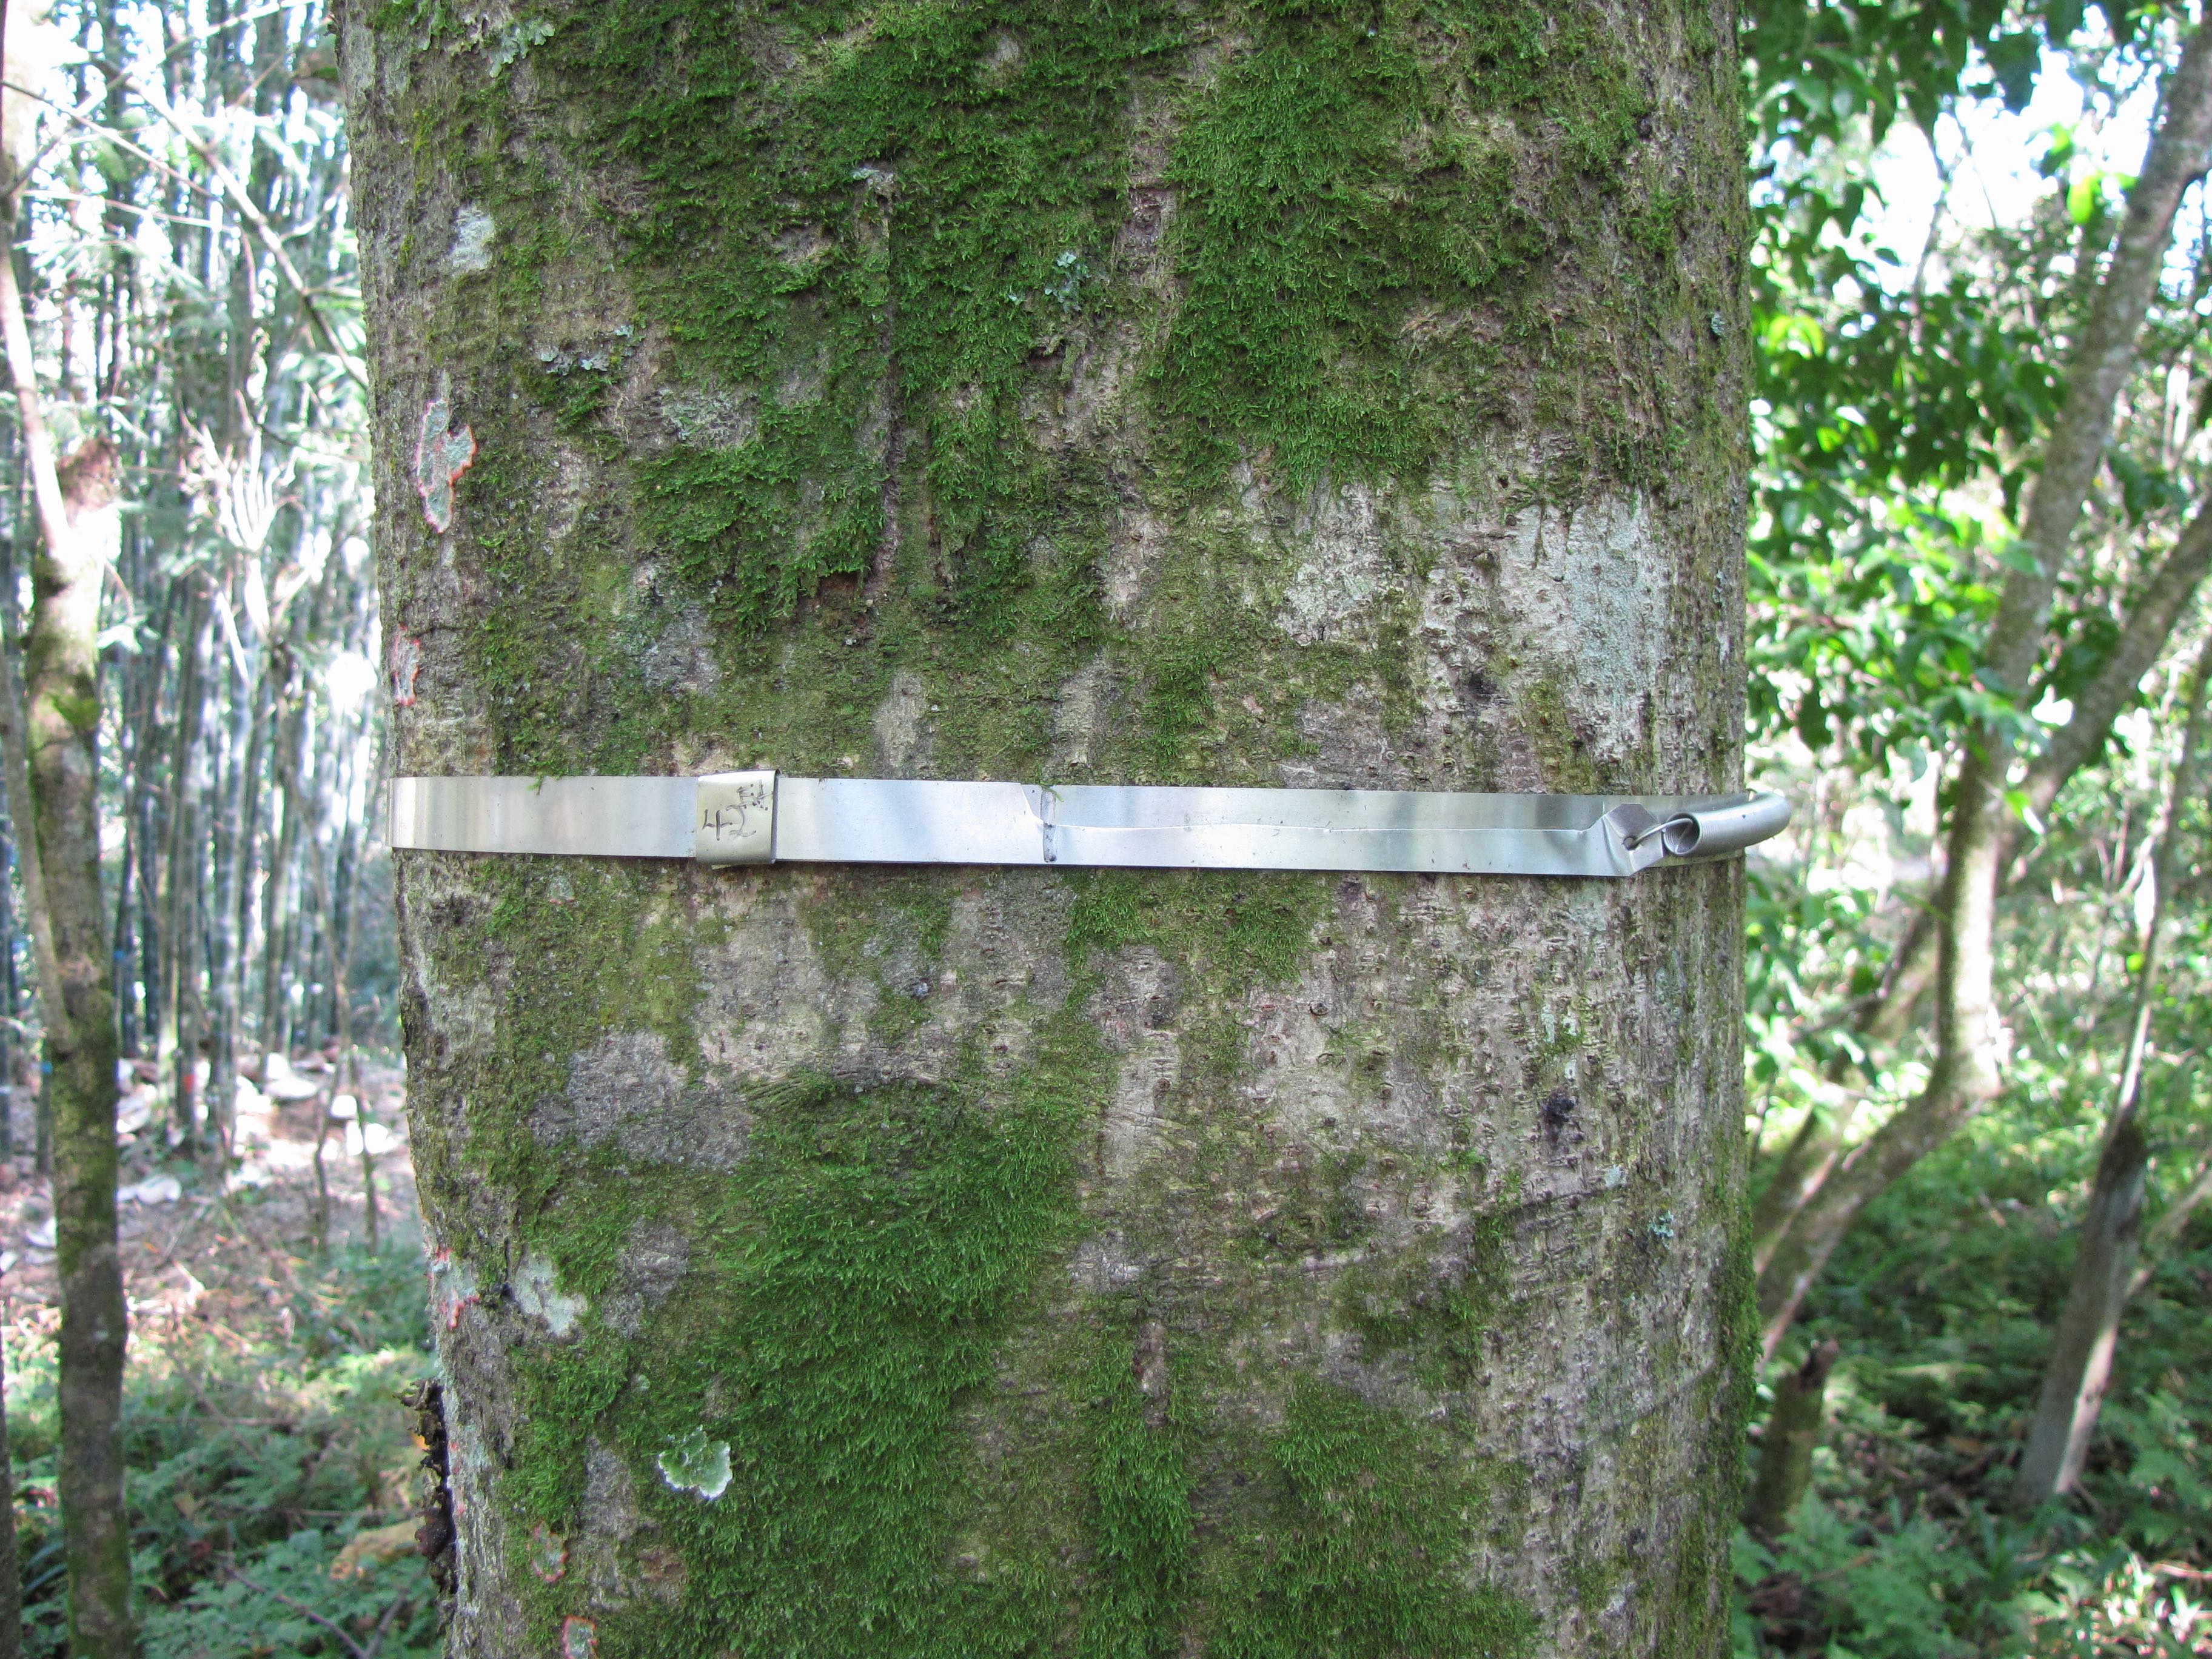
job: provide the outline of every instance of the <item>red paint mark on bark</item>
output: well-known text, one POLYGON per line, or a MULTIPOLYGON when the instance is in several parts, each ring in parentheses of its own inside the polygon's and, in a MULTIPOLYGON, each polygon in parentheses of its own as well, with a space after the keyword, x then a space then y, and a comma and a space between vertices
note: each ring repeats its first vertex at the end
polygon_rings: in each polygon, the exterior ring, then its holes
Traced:
POLYGON ((422 667, 420 643, 416 638, 404 632, 395 634, 390 653, 390 673, 392 701, 396 707, 410 707, 416 702, 416 684, 422 667))
POLYGON ((477 449, 471 429, 465 425, 451 431, 451 409, 447 398, 441 393, 429 400, 425 408, 414 462, 415 484, 423 501, 424 518, 433 529, 441 532, 450 529, 453 514, 457 481, 472 463, 477 449))
POLYGON ((560 1659, 595 1659, 597 1649, 596 1627, 591 1620, 572 1615, 565 1619, 562 1626, 560 1659))
POLYGON ((429 1266, 434 1308, 442 1307, 447 1330, 457 1330, 462 1310, 471 1304, 481 1305, 481 1297, 476 1286, 474 1274, 465 1263, 456 1261, 449 1248, 441 1248, 432 1256, 429 1266))
POLYGON ((565 1540, 542 1522, 537 1522, 531 1528, 531 1559, 533 1569, 544 1582, 550 1583, 558 1581, 564 1575, 568 1554, 565 1540))

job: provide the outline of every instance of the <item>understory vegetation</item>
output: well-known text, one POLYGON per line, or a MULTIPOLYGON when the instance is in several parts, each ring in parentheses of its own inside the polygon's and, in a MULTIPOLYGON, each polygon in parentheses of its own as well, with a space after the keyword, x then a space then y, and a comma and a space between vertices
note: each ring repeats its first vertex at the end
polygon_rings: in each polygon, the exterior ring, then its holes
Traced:
POLYGON ((2202 61, 2185 52, 2191 19, 2176 10, 1912 7, 1765 8, 1747 34, 1762 173, 1755 185, 1760 390, 1752 533, 1750 765, 1801 804, 1789 842, 1753 865, 1747 1073, 1765 1358, 1750 1524, 1738 1537, 1738 1654, 1936 1656, 2212 1653, 2212 1230, 2202 1208, 2212 1125, 2203 1054, 2212 1032, 2204 752, 2205 318, 2212 275, 2201 194, 2181 195, 2126 373, 2084 428, 2082 369, 2069 350, 2111 317, 2137 204, 2188 106, 2202 61), (2034 544, 2039 495, 2074 443, 2083 456, 2079 522, 2034 544), (1969 790, 2002 791, 1976 905, 1960 902, 1969 790), (1990 641, 2025 593, 2050 608, 2014 678, 1994 667, 1990 641), (2032 1484, 2036 1431, 2087 1451, 2032 1484), (1985 958, 1989 1017, 1972 1014, 1972 949, 1985 958), (2100 1319, 2112 1364, 2100 1403, 2092 1334, 2100 1319), (2067 1333, 2085 1338, 2088 1370, 2064 1368, 2067 1333))
POLYGON ((1932 1659, 1966 1655, 2201 1655, 2212 1644, 2212 1323, 2203 1313, 2212 1279, 2212 1231, 2198 1224, 2131 1304, 2088 1473, 2073 1500, 2024 1520, 2009 1513, 2011 1474, 2050 1347, 2050 1328, 2071 1258, 2071 1223, 2095 1155, 2075 1106, 2057 1100, 2002 1115, 1936 1157, 1873 1210, 1831 1267, 1826 1289, 1804 1321, 1806 1342, 1834 1339, 1844 1352, 1827 1386, 1828 1429, 1793 1528, 1778 1538, 1737 1534, 1735 1653, 1932 1659))
MULTIPOLYGON (((436 1589, 413 1545, 420 1455, 398 1395, 432 1367, 418 1250, 341 1246, 323 1263, 278 1236, 300 1218, 297 1190, 201 1199, 172 1243, 207 1277, 182 1297, 152 1274, 132 1285, 139 1308, 123 1416, 133 1559, 148 1659, 302 1659, 327 1655, 406 1659, 441 1650, 436 1589)), ((54 1498, 58 1402, 51 1329, 36 1318, 8 1328, 9 1408, 26 1600, 22 1650, 31 1659, 64 1654, 61 1546, 54 1498)))

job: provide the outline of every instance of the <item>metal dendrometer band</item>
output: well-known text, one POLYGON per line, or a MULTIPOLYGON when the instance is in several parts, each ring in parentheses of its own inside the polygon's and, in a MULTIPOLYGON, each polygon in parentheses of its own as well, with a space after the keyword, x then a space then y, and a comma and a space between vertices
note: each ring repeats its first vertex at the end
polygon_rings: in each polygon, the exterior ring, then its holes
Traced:
POLYGON ((1718 858, 1770 838, 1790 822, 1791 804, 1771 791, 1717 795, 1561 795, 1400 791, 1030 785, 1009 782, 803 778, 762 769, 693 777, 401 777, 392 785, 389 844, 397 848, 488 853, 695 859, 706 866, 823 862, 1394 872, 1564 877, 1628 877, 1656 865, 1718 858))

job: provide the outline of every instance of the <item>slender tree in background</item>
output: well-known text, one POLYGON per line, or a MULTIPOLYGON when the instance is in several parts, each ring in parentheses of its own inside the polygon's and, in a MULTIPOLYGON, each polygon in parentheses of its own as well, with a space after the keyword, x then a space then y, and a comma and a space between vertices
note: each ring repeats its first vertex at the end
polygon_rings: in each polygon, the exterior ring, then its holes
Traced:
MULTIPOLYGON (((1112 5, 784 10, 623 1, 494 19, 404 5, 341 13, 376 388, 378 540, 402 774, 689 772, 757 762, 814 774, 1568 791, 1730 788, 1741 768, 1745 226, 1733 16, 1725 8, 1518 4, 1281 11, 1112 5)), ((1639 883, 684 867, 405 854, 400 868, 410 1114, 435 1263, 459 1540, 458 1652, 655 1651, 1476 1654, 1720 1651, 1743 1402, 1739 868, 1697 868, 1639 883)))
MULTIPOLYGON (((2154 135, 2070 356, 2065 401, 2045 437, 2021 536, 1979 653, 1978 684, 1997 703, 1968 731, 1961 762, 1947 790, 1944 859, 1928 927, 1899 952, 1888 991, 1905 1007, 1917 998, 1932 950, 1935 1053, 1926 1088, 1863 1141, 1846 1146, 1844 1124, 1810 1120, 1770 1182, 1755 1225, 1764 1352, 1776 1353, 1810 1285, 1868 1205, 1993 1097, 2000 1086, 2002 1030, 1994 982, 1996 904, 2017 833, 2023 780, 2048 804, 2073 772, 2101 746, 2112 720, 2157 653, 2212 558, 2212 507, 2199 514, 2139 596, 2123 641, 2047 755, 2014 775, 2024 697, 2047 653, 2051 606, 2114 425, 2114 406, 2136 363, 2136 345, 2167 257, 2181 197, 2212 160, 2212 33, 2195 29, 2164 83, 2154 135)), ((1871 1029, 1883 1016, 1871 1008, 1861 1018, 1871 1029)))
POLYGON ((1754 1532, 1769 1539, 1788 1530, 1811 1484, 1813 1459, 1822 1433, 1826 1386, 1840 1353, 1840 1345, 1831 1340, 1814 1345, 1802 1364, 1784 1373, 1775 1384, 1775 1402, 1763 1426, 1755 1474, 1746 1507, 1746 1521, 1754 1532))
POLYGON ((2172 896, 2186 867, 2180 849, 2185 817, 2198 796, 2211 643, 2202 648, 2182 699, 2184 735, 2158 830, 2157 850, 2150 868, 2154 899, 2142 939, 2133 1022, 2097 1169, 2079 1227, 2076 1258, 2014 1487, 2014 1507, 2023 1511, 2073 1489, 2079 1479, 2110 1379, 2120 1318, 2135 1285, 2146 1182, 2152 1152, 2143 1089, 2154 1018, 2160 1000, 2172 896))
POLYGON ((8 1433, 4 1394, 6 1366, 4 1349, 0 1349, 0 1659, 18 1659, 21 1650, 22 1607, 21 1579, 15 1518, 14 1469, 8 1433))
POLYGON ((0 267, 0 339, 4 339, 40 522, 31 624, 21 642, 27 790, 10 793, 31 807, 26 842, 36 841, 39 874, 29 902, 50 936, 52 963, 45 1008, 45 1091, 53 1124, 53 1198, 62 1312, 58 1348, 61 1437, 58 1468, 70 1586, 70 1650, 101 1659, 136 1650, 119 1418, 127 1321, 116 1231, 116 1033, 110 959, 99 872, 98 736, 101 711, 97 641, 104 578, 117 556, 120 531, 117 452, 95 435, 58 465, 47 430, 13 259, 19 183, 13 155, 0 188, 0 222, 9 229, 0 267))

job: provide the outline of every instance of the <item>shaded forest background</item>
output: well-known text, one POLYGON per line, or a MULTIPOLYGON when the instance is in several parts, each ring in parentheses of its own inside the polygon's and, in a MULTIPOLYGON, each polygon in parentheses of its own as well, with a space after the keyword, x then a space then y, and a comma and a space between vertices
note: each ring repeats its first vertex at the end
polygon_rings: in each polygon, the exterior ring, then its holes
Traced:
MULTIPOLYGON (((1768 1180, 1758 1218, 1770 1352, 1746 1465, 1760 1480, 1737 1551, 1739 1652, 1874 1655, 2212 1653, 2212 1227, 2199 1209, 2212 1159, 2209 775, 2190 744, 2211 618, 2196 591, 2212 552, 2212 228, 2194 186, 2158 246, 2100 429, 2083 428, 2077 349, 2109 319, 2141 188, 2125 137, 2184 102, 2189 13, 2154 7, 1758 2, 1743 20, 1759 362, 1750 580, 1751 769, 1803 805, 1790 837, 1753 860, 1748 1130, 1768 1180), (2128 1190, 2112 1148, 2141 1142, 2112 1375, 2078 1479, 2050 1502, 2019 1502, 2020 1470, 2087 1226, 2128 1190), (2002 827, 1989 940, 1996 1024, 1978 1035, 1947 1014, 1958 971, 1940 952, 1964 802, 1992 757, 2002 827), (2031 134, 2033 201, 2016 215, 1981 210, 1962 156, 2055 76, 2079 86, 2080 118, 2031 134), (1908 144, 1929 145, 1943 188, 1917 241, 1898 246, 1877 188, 1908 144), (2068 444, 2087 453, 2082 521, 2039 544, 2033 486, 2068 444), (2051 609, 2017 673, 1991 657, 2007 608, 2041 581, 2051 609)), ((103 606, 102 851, 125 1054, 125 1243, 136 1329, 125 1393, 135 1571, 150 1653, 428 1655, 438 1640, 428 1571, 410 1550, 417 1453, 394 1395, 431 1363, 403 1133, 387 860, 373 832, 383 713, 412 679, 379 635, 368 535, 362 334, 336 62, 319 4, 9 3, 7 149, 23 179, 13 252, 59 447, 105 437, 121 452, 124 536, 103 606)), ((27 1651, 62 1650, 50 1218, 32 967, 20 890, 0 882, 0 1278, 27 1651)), ((21 636, 36 526, 18 422, 0 402, 0 583, 21 636)), ((495 73, 558 27, 518 9, 495 35, 428 3, 386 9, 428 50, 489 52, 495 73)))

